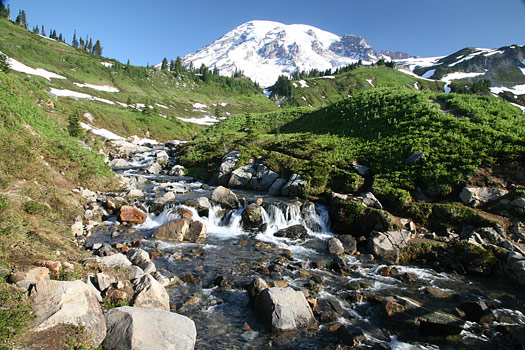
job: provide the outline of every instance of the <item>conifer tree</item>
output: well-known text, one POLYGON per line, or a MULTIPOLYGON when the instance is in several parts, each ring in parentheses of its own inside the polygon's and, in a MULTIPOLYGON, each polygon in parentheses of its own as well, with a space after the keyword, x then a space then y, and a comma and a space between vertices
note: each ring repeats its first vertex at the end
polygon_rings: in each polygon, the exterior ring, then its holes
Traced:
POLYGON ((80 40, 80 44, 79 45, 81 46, 78 46, 82 49, 85 49, 85 43, 83 38, 81 36, 80 40))
POLYGON ((10 4, 8 4, 7 10, 7 14, 6 19, 10 20, 11 18, 10 8, 10 4))
POLYGON ((175 71, 177 75, 178 75, 182 74, 183 70, 182 61, 180 56, 178 56, 175 62, 175 71))
POLYGON ((60 42, 63 42, 63 38, 62 33, 60 33, 58 39, 60 42))
POLYGON ((21 9, 20 11, 19 9, 19 13, 15 20, 15 22, 17 25, 21 25, 22 21, 21 9))
POLYGON ((93 45, 92 40, 90 37, 89 44, 87 46, 87 51, 93 53, 93 45))
POLYGON ((164 57, 161 64, 161 70, 167 70, 168 68, 168 62, 166 57, 164 57))
POLYGON ((22 22, 21 24, 26 30, 28 27, 27 21, 26 14, 25 10, 21 10, 21 14, 22 18, 21 22, 22 22))
POLYGON ((102 56, 102 49, 103 49, 99 40, 97 40, 93 48, 93 53, 97 56, 102 56))
POLYGON ((82 135, 82 129, 80 125, 80 110, 76 109, 74 113, 68 117, 68 131, 71 137, 78 137, 82 135))
POLYGON ((72 45, 74 48, 78 48, 79 44, 79 43, 76 37, 76 31, 75 29, 74 34, 72 41, 72 45))
POLYGON ((56 30, 53 30, 52 35, 52 37, 50 34, 50 38, 55 39, 55 40, 59 38, 57 38, 56 30))
POLYGON ((42 25, 41 30, 41 34, 42 36, 46 36, 45 30, 44 29, 44 25, 42 25))
POLYGON ((0 52, 0 71, 5 72, 5 73, 9 72, 9 65, 7 60, 7 56, 4 54, 0 52))
POLYGON ((174 60, 170 60, 170 64, 169 69, 170 71, 174 71, 175 69, 175 62, 174 60))
POLYGON ((5 7, 1 1, 0 4, 0 17, 3 18, 8 18, 8 11, 5 7))

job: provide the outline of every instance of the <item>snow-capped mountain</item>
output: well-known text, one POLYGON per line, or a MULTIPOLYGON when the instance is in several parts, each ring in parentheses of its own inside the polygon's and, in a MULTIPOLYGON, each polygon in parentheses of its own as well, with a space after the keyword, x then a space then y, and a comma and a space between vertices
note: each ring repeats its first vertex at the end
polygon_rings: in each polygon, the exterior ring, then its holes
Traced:
POLYGON ((183 64, 188 65, 192 62, 194 67, 198 67, 203 64, 212 68, 217 67, 222 75, 230 75, 236 71, 241 70, 248 77, 256 81, 262 86, 271 86, 281 74, 290 75, 297 71, 308 71, 312 69, 323 71, 350 64, 360 60, 368 62, 374 62, 381 58, 389 58, 371 48, 364 38, 352 35, 339 36, 312 26, 299 24, 287 25, 277 22, 256 20, 245 23, 229 32, 219 39, 196 52, 183 57, 183 64))

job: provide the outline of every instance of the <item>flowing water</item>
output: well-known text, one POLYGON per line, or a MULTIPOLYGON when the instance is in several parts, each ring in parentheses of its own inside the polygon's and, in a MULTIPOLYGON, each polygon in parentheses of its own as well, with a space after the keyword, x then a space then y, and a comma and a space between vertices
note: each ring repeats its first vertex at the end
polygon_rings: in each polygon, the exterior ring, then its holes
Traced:
MULTIPOLYGON (((213 205, 207 216, 201 216, 191 207, 194 220, 202 221, 207 227, 207 240, 205 244, 180 243, 175 245, 149 239, 156 227, 178 218, 169 207, 157 216, 150 214, 144 224, 111 235, 107 231, 95 236, 106 241, 119 242, 141 239, 145 249, 158 255, 154 260, 158 271, 169 277, 177 276, 185 281, 183 285, 168 288, 172 310, 193 319, 197 328, 197 349, 337 349, 338 339, 330 328, 337 323, 350 325, 363 331, 362 348, 397 349, 480 349, 507 348, 503 340, 499 344, 498 326, 512 325, 525 326, 524 293, 497 276, 489 280, 464 277, 429 268, 410 266, 397 266, 398 276, 382 276, 381 269, 386 265, 378 265, 365 254, 343 257, 351 272, 345 275, 335 273, 328 267, 334 258, 327 250, 327 240, 332 237, 327 208, 320 205, 313 206, 289 199, 269 197, 261 194, 239 191, 237 195, 245 205, 257 198, 263 198, 263 219, 265 230, 261 232, 244 230, 241 217, 242 209, 227 212, 213 205), (485 326, 469 321, 459 336, 446 338, 426 338, 407 336, 396 336, 396 326, 385 322, 379 300, 387 295, 410 298, 420 303, 426 308, 455 314, 455 309, 462 301, 482 298, 488 302, 496 317, 485 326), (268 282, 286 283, 295 289, 307 291, 311 298, 317 299, 317 313, 330 311, 335 317, 316 328, 287 333, 272 333, 258 318, 249 305, 248 297, 243 287, 256 277, 261 277, 268 282), (307 228, 310 238, 301 241, 275 237, 274 232, 300 223, 307 228), (449 298, 438 299, 424 292, 427 287, 435 287, 452 294, 449 298), (398 277, 406 273, 416 277, 412 282, 398 277)), ((131 167, 117 171, 131 177, 143 177, 138 187, 148 192, 147 198, 152 198, 172 189, 180 193, 175 197, 179 202, 204 196, 210 198, 212 189, 201 189, 201 183, 188 178, 146 175, 143 170, 154 158, 155 150, 134 156, 131 167)))

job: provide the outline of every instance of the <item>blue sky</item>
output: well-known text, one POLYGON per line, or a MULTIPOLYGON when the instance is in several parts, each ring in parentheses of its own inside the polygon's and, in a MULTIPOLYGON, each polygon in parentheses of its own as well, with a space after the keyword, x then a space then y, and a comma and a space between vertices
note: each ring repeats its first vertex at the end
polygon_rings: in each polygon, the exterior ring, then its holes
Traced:
POLYGON ((206 0, 178 1, 160 0, 138 1, 102 0, 83 1, 73 0, 8 0, 13 20, 20 9, 26 10, 29 27, 44 24, 47 34, 51 28, 64 35, 67 41, 71 41, 75 29, 83 38, 87 35, 100 40, 104 49, 103 55, 126 62, 129 57, 132 64, 142 65, 158 63, 165 57, 172 59, 194 51, 210 43, 238 25, 253 19, 278 21, 287 24, 308 24, 339 35, 352 34, 364 36, 375 50, 387 49, 406 52, 423 57, 446 55, 468 46, 495 48, 512 44, 525 44, 525 0, 377 0, 373 1, 337 0, 312 1, 306 0, 276 0, 254 1, 240 0, 210 1, 206 0))

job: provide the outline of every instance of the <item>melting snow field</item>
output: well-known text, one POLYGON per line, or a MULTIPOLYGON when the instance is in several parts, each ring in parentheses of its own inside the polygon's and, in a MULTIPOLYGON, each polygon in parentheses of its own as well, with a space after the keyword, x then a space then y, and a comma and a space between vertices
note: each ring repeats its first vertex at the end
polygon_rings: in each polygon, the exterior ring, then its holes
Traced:
POLYGON ((448 84, 450 84, 452 80, 457 80, 467 78, 477 77, 478 76, 486 74, 484 73, 470 73, 457 72, 446 75, 440 80, 448 84))
POLYGON ((66 89, 62 89, 62 90, 54 88, 50 88, 49 94, 53 97, 55 98, 62 97, 69 97, 77 99, 80 99, 78 98, 93 100, 109 104, 115 104, 114 102, 109 100, 97 97, 91 96, 91 95, 78 92, 66 89))
POLYGON ((501 87, 491 87, 490 89, 492 93, 497 94, 504 91, 508 91, 514 94, 515 95, 521 95, 525 94, 525 84, 521 84, 523 85, 518 85, 511 87, 513 88, 501 87))
POLYGON ((67 79, 64 77, 59 75, 45 70, 40 68, 32 68, 12 58, 8 58, 8 64, 12 70, 24 73, 43 77, 48 80, 51 80, 51 78, 60 79, 67 79))
POLYGON ((85 83, 86 84, 74 83, 77 86, 83 88, 85 87, 93 89, 100 91, 109 92, 119 92, 119 89, 116 88, 111 86, 103 85, 97 85, 85 83))
POLYGON ((81 127, 92 132, 94 134, 102 137, 106 139, 107 140, 124 140, 124 138, 113 133, 105 129, 99 129, 85 123, 80 123, 81 127))
POLYGON ((182 120, 180 121, 191 123, 208 126, 218 122, 219 120, 216 118, 209 116, 205 116, 201 118, 187 118, 177 117, 177 119, 182 120))

